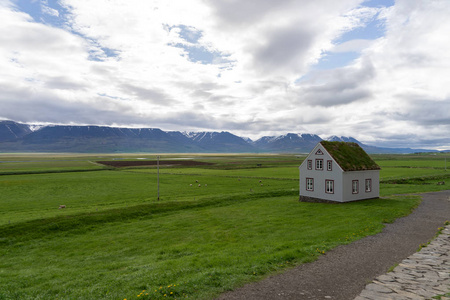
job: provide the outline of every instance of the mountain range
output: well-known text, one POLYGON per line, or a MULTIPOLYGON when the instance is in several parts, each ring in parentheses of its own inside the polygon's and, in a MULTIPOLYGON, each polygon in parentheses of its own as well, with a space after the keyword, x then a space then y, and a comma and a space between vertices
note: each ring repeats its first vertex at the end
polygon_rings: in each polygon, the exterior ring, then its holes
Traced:
MULTIPOLYGON (((135 152, 162 153, 309 153, 317 143, 324 139, 314 134, 301 134, 289 133, 278 136, 265 136, 255 141, 237 136, 229 132, 193 132, 165 131, 155 128, 126 128, 99 126, 75 126, 59 125, 37 126, 9 121, 0 121, 0 152, 61 152, 94 153, 135 152)), ((351 137, 343 137, 331 136, 325 140, 335 141, 356 142, 369 153, 408 153, 430 151, 422 149, 398 148, 382 148, 363 144, 351 137)))

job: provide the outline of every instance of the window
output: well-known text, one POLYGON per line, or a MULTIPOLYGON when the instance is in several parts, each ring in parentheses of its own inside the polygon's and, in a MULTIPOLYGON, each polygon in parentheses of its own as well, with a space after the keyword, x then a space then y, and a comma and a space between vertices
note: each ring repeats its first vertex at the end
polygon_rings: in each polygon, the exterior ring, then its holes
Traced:
POLYGON ((306 190, 311 191, 315 190, 314 189, 314 179, 312 178, 306 178, 306 190))
POLYGON ((329 194, 333 194, 334 192, 334 181, 332 180, 325 180, 325 188, 326 188, 325 192, 329 194))
POLYGON ((327 160, 327 169, 328 171, 332 171, 332 161, 331 160, 327 160))
POLYGON ((312 160, 308 160, 307 163, 307 168, 308 170, 312 170, 312 160))
POLYGON ((323 170, 323 159, 316 159, 316 170, 323 170))
POLYGON ((372 190, 372 180, 370 179, 365 179, 365 191, 367 192, 371 192, 372 190))
POLYGON ((359 190, 359 184, 358 180, 353 180, 352 183, 352 194, 358 194, 359 190))
POLYGON ((318 149, 315 154, 318 155, 323 155, 323 153, 321 149, 318 149))

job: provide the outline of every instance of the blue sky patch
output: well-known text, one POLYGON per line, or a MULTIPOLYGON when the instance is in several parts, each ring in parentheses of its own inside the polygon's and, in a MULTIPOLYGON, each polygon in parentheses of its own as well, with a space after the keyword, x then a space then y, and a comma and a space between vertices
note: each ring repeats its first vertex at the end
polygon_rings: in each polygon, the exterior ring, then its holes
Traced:
POLYGON ((389 7, 395 5, 395 0, 367 0, 362 3, 362 5, 368 7, 389 7))
POLYGON ((326 52, 322 57, 318 63, 314 66, 314 69, 319 70, 333 69, 337 68, 344 67, 350 64, 356 59, 360 56, 360 53, 354 52, 340 52, 342 53, 334 52, 326 52))
MULTIPOLYGON (((341 35, 341 36, 332 42, 337 45, 338 45, 348 41, 360 39, 365 40, 374 40, 384 36, 386 30, 384 20, 379 19, 378 13, 363 26, 358 27, 341 35)), ((333 52, 325 52, 322 57, 313 69, 317 69, 322 70, 343 67, 350 64, 360 56, 360 52, 341 52, 337 53, 333 52)), ((391 6, 395 4, 394 0, 366 0, 362 5, 366 7, 374 7, 378 8, 391 6)))
POLYGON ((179 32, 180 37, 187 41, 187 42, 195 44, 199 42, 197 41, 202 37, 202 33, 201 31, 196 29, 193 27, 191 27, 183 25, 178 25, 180 26, 176 26, 180 29, 180 34, 179 32))
POLYGON ((199 62, 203 64, 214 64, 218 63, 229 62, 221 52, 215 51, 210 51, 204 47, 199 45, 189 45, 179 43, 175 44, 168 44, 171 46, 184 49, 187 53, 189 60, 193 62, 199 62))
POLYGON ((66 21, 66 16, 68 13, 67 9, 60 5, 58 1, 52 0, 30 1, 28 0, 18 0, 15 5, 23 12, 27 13, 33 18, 35 22, 44 24, 49 25, 55 27, 61 27, 66 21))
POLYGON ((175 43, 167 44, 170 46, 180 48, 185 50, 187 54, 187 58, 192 62, 199 62, 203 64, 213 64, 231 62, 227 58, 227 56, 218 51, 211 51, 206 48, 199 43, 200 38, 203 36, 202 31, 190 26, 182 25, 178 25, 174 26, 168 26, 166 27, 168 31, 172 30, 174 28, 179 28, 179 37, 183 39, 187 43, 175 43))
POLYGON ((345 33, 340 37, 334 41, 337 45, 338 44, 351 40, 358 39, 376 39, 384 36, 385 32, 385 24, 383 20, 378 19, 376 14, 372 20, 362 27, 358 27, 351 31, 345 33))

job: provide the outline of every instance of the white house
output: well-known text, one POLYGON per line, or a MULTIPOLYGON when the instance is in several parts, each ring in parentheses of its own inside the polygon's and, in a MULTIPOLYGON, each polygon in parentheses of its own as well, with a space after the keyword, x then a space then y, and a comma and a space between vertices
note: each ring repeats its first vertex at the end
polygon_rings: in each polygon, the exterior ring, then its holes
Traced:
POLYGON ((300 201, 316 202, 325 201, 329 201, 344 202, 375 198, 379 198, 379 172, 380 168, 358 144, 354 143, 321 141, 315 147, 299 167, 300 175, 300 201))

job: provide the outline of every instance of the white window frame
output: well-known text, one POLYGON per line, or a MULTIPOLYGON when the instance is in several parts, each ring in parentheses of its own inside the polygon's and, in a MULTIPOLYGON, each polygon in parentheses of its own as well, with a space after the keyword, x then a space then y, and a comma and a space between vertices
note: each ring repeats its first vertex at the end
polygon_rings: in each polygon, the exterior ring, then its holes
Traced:
POLYGON ((359 192, 359 180, 352 180, 352 194, 358 194, 359 192))
POLYGON ((332 160, 327 160, 327 171, 332 171, 332 160))
POLYGON ((308 160, 307 161, 307 168, 308 170, 312 170, 312 160, 310 159, 308 160))
POLYGON ((314 178, 306 178, 306 190, 309 191, 314 191, 314 178))
POLYGON ((371 192, 372 190, 372 179, 365 179, 365 192, 371 192))
POLYGON ((325 193, 330 194, 334 194, 334 180, 327 180, 329 179, 325 180, 325 193))
POLYGON ((323 170, 323 159, 316 159, 315 162, 315 169, 318 170, 323 170))

